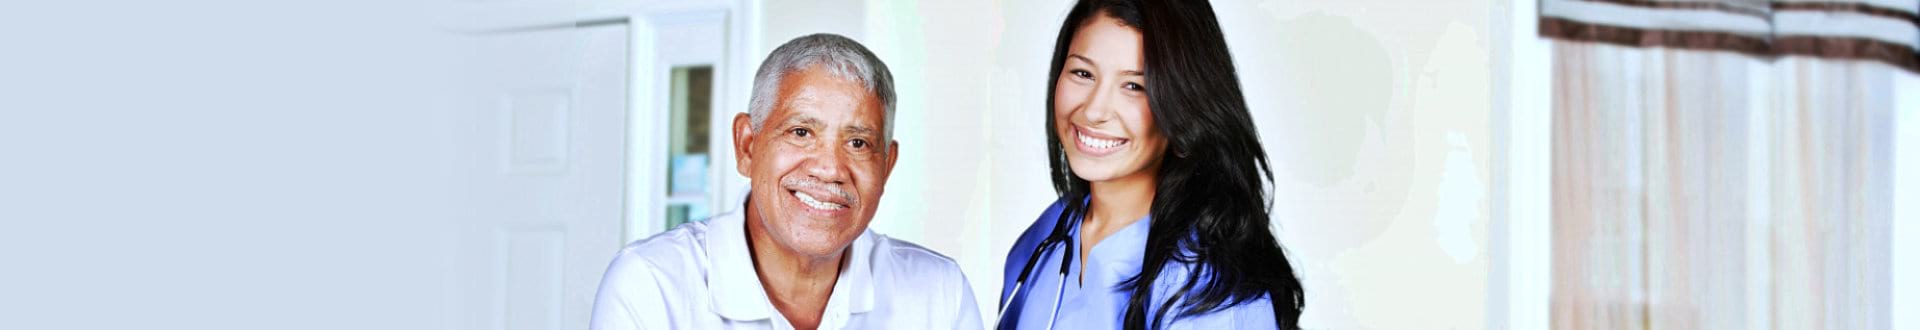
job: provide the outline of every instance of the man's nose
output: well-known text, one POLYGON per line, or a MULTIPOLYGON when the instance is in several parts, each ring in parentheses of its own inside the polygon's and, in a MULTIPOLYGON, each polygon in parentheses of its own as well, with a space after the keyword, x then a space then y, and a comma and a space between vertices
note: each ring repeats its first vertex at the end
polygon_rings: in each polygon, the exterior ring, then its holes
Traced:
POLYGON ((818 142, 822 144, 810 149, 808 160, 804 165, 804 171, 809 175, 822 182, 836 184, 845 183, 848 176, 846 166, 847 162, 846 155, 840 151, 834 139, 823 139, 818 142))

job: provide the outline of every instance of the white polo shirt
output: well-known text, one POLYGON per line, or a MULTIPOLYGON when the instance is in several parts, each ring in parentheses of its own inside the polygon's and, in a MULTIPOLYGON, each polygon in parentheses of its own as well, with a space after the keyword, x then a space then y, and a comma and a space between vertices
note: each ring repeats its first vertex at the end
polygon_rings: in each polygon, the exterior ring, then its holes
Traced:
MULTIPOLYGON (((786 319, 773 307, 756 274, 747 243, 744 217, 739 209, 702 222, 689 223, 663 233, 629 244, 614 258, 600 285, 592 312, 591 329, 793 329, 786 319)), ((978 309, 969 285, 956 262, 931 250, 866 230, 851 244, 850 259, 836 282, 821 319, 819 329, 983 329, 978 309)))

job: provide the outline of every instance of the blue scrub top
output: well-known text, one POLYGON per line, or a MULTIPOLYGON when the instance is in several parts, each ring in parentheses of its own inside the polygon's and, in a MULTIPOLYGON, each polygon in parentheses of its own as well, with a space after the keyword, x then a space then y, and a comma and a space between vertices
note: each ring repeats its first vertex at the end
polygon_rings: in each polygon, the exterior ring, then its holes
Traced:
MULTIPOLYGON (((1008 301, 1017 278, 1039 243, 1051 232, 1066 204, 1063 198, 1055 202, 1023 233, 1009 253, 1004 269, 1001 303, 1013 305, 1000 319, 1014 319, 1011 324, 1020 329, 1048 329, 1049 315, 1054 315, 1052 327, 1062 329, 1123 329, 1124 314, 1131 294, 1119 284, 1140 272, 1151 220, 1150 215, 1114 233, 1095 245, 1084 260, 1079 258, 1081 218, 1069 220, 1071 240, 1065 246, 1054 248, 1043 255, 1015 300, 1008 301), (1063 279, 1060 268, 1063 253, 1072 253, 1075 257, 1063 279), (1080 282, 1082 262, 1086 262, 1084 283, 1080 282), (1058 294, 1058 313, 1052 311, 1058 294)), ((1159 320, 1166 329, 1268 329, 1277 327, 1270 297, 1263 296, 1215 312, 1175 319, 1170 324, 1165 320, 1159 320)), ((1155 285, 1153 297, 1168 297, 1167 293, 1181 287, 1192 264, 1174 262, 1166 266, 1155 285)), ((1180 311, 1177 306, 1166 315, 1172 319, 1180 311)))

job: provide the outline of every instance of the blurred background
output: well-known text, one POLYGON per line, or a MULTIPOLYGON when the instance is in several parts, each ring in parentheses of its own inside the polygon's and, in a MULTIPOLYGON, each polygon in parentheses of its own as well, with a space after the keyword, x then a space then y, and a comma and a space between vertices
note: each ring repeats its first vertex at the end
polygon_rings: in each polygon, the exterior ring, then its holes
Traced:
MULTIPOLYGON (((942 252, 962 264, 988 321, 993 320, 1004 259, 1013 241, 1054 198, 1046 173, 1042 114, 1052 43, 1071 1, 476 0, 419 2, 220 2, 4 5, 0 18, 0 328, 316 328, 576 329, 584 327, 601 273, 621 245, 738 206, 747 181, 734 171, 728 123, 747 106, 753 72, 768 52, 793 37, 823 32, 847 35, 867 45, 892 68, 900 101, 895 130, 902 154, 871 229, 942 252)), ((1215 7, 1275 172, 1272 209, 1276 231, 1307 287, 1309 328, 1453 329, 1618 328, 1917 328, 1920 290, 1920 190, 1920 78, 1914 65, 1919 2, 1858 1, 1825 7, 1752 1, 1661 2, 1558 0, 1215 0, 1215 7), (1807 36, 1870 41, 1842 47, 1807 36)))

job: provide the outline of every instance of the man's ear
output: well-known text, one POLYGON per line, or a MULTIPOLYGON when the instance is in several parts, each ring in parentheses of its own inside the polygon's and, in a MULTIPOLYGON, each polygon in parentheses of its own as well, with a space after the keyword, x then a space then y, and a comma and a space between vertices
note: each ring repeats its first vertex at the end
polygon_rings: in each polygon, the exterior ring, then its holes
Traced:
POLYGON ((899 144, 896 140, 890 140, 888 146, 886 163, 886 167, 883 176, 889 177, 898 160, 899 144))
POLYGON ((736 161, 736 169, 739 174, 743 176, 750 177, 749 170, 751 168, 752 156, 753 139, 755 135, 752 127, 751 118, 748 113, 739 113, 734 118, 732 128, 734 150, 736 161))

